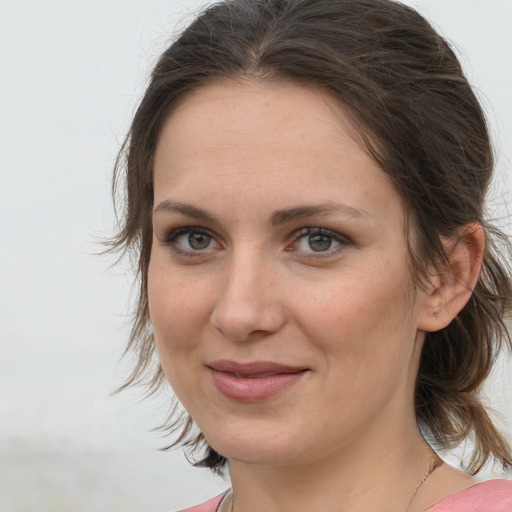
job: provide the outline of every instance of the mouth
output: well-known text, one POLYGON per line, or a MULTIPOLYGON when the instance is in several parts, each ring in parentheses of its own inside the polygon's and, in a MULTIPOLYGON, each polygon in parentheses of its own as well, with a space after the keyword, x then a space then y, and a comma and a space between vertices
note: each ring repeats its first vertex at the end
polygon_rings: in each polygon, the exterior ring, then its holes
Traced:
POLYGON ((222 360, 208 365, 216 388, 224 397, 237 402, 246 403, 262 402, 270 399, 299 383, 307 372, 311 371, 307 368, 285 365, 269 362, 262 362, 240 363, 232 361, 222 360))
MULTIPOLYGON (((224 372, 231 375, 237 378, 256 379, 270 377, 281 374, 282 373, 270 373, 250 374, 242 374, 231 372, 224 372)), ((293 373, 297 373, 299 372, 295 372, 293 373)))

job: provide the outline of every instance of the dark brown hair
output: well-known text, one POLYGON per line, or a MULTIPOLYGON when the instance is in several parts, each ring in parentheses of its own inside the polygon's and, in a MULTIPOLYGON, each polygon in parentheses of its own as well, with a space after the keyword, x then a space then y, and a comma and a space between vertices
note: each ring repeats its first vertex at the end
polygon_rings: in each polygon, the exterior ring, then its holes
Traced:
MULTIPOLYGON (((125 206, 119 232, 112 241, 112 249, 132 249, 136 255, 140 289, 128 349, 136 352, 138 360, 125 386, 144 383, 153 392, 165 381, 161 366, 152 364, 155 348, 148 312, 147 275, 152 240, 153 158, 160 127, 177 103, 192 91, 216 79, 246 77, 260 80, 291 81, 328 92, 348 108, 363 145, 390 177, 400 195, 415 235, 409 246, 413 274, 418 283, 425 283, 429 264, 441 265, 447 261, 441 238, 455 236, 464 225, 478 221, 487 233, 482 272, 468 304, 447 328, 427 334, 420 365, 415 398, 417 420, 441 448, 452 448, 470 436, 475 447, 466 469, 475 474, 485 462, 495 457, 505 467, 512 467, 512 455, 506 441, 496 429, 478 395, 502 345, 512 346, 506 323, 511 311, 512 279, 506 256, 510 248, 507 238, 484 219, 484 200, 493 170, 493 157, 484 114, 449 44, 413 9, 392 0, 225 0, 206 9, 160 57, 118 159, 114 180, 114 191, 123 183, 125 206)), ((220 470, 227 461, 208 446, 203 435, 194 430, 193 420, 187 416, 170 421, 169 431, 182 431, 175 443, 206 450, 198 464, 220 470)))

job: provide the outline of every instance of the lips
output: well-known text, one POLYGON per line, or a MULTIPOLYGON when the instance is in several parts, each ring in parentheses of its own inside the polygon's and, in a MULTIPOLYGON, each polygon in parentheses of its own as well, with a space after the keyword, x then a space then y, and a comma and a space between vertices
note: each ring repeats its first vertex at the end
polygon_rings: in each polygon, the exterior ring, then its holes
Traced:
POLYGON ((224 397, 238 402, 247 403, 263 402, 272 398, 300 382, 304 376, 309 371, 307 368, 284 365, 270 362, 261 362, 241 363, 225 360, 221 360, 208 365, 216 388, 224 397))

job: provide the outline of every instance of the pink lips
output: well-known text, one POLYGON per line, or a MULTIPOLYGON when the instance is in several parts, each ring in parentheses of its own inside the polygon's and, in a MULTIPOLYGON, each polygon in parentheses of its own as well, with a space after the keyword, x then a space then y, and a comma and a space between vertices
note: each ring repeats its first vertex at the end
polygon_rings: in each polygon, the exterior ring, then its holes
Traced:
POLYGON ((244 364, 225 360, 209 364, 214 383, 218 391, 227 398, 238 402, 249 403, 262 402, 289 388, 300 381, 308 370, 307 368, 294 367, 268 362, 254 362, 244 364))

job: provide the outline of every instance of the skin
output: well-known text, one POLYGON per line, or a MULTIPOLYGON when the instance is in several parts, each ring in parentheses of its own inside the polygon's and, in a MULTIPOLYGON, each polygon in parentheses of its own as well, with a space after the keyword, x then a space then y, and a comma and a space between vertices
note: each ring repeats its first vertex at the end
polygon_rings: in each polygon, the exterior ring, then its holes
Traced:
POLYGON ((198 89, 183 100, 163 125, 155 154, 154 183, 153 245, 148 274, 149 308, 162 367, 176 394, 214 448, 229 459, 236 511, 312 511, 421 510, 450 494, 472 484, 468 478, 445 465, 430 478, 412 504, 408 500, 434 456, 419 432, 414 416, 413 393, 425 331, 439 329, 448 324, 469 297, 468 285, 478 272, 479 229, 471 230, 472 243, 465 244, 464 236, 453 253, 456 272, 437 273, 429 287, 419 289, 411 278, 402 203, 389 178, 357 143, 348 117, 339 103, 319 91, 292 84, 246 81, 222 81, 198 89), (220 358, 242 362, 269 361, 308 369, 298 383, 265 401, 245 404, 225 398, 215 387, 209 365, 220 358), (314 251, 307 230, 321 228, 327 250, 314 251), (296 207, 323 205, 323 211, 308 211, 298 218, 296 207), (190 239, 190 226, 199 231, 199 238, 190 239))

